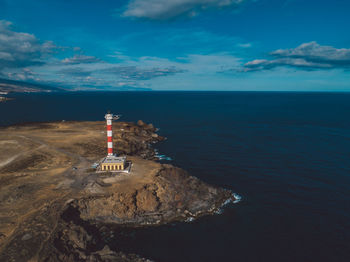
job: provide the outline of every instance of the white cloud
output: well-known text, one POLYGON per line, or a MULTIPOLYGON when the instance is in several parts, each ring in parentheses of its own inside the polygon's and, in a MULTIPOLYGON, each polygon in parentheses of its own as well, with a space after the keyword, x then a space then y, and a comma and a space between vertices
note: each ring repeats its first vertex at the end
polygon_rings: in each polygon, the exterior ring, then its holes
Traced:
POLYGON ((123 86, 158 88, 159 81, 179 81, 179 79, 188 79, 193 76, 200 78, 217 75, 220 72, 228 69, 234 66, 238 67, 241 63, 241 60, 230 54, 224 53, 212 54, 208 55, 194 54, 177 58, 173 60, 159 57, 147 56, 137 58, 124 55, 123 53, 117 52, 117 56, 118 62, 114 63, 111 62, 101 61, 94 63, 71 64, 59 63, 53 63, 45 66, 46 74, 51 77, 56 76, 52 80, 57 80, 57 76, 61 77, 62 83, 66 83, 67 86, 72 86, 82 88, 92 87, 109 88, 117 88, 123 86))
POLYGON ((315 42, 308 43, 305 43, 295 48, 289 49, 281 49, 271 52, 270 55, 274 59, 257 59, 249 62, 244 65, 244 71, 256 71, 272 69, 277 67, 286 66, 308 70, 319 69, 334 69, 338 68, 342 69, 350 67, 350 49, 342 48, 338 49, 331 46, 322 46, 315 42))
POLYGON ((302 58, 307 60, 321 63, 344 62, 350 65, 350 49, 340 48, 340 49, 330 46, 322 46, 315 42, 306 43, 302 44, 296 48, 292 49, 280 49, 275 51, 271 53, 271 55, 279 57, 302 58))
POLYGON ((252 44, 250 43, 241 43, 237 45, 238 47, 245 48, 251 48, 252 46, 252 44))
POLYGON ((9 72, 1 72, 0 75, 3 77, 14 80, 25 81, 39 81, 41 80, 39 76, 29 68, 21 68, 23 69, 19 69, 9 72))
POLYGON ((4 20, 0 20, 0 69, 9 68, 21 68, 33 65, 43 64, 44 62, 43 58, 47 55, 53 52, 56 47, 51 41, 42 42, 38 39, 32 34, 21 32, 17 32, 12 29, 12 23, 4 20))
POLYGON ((131 0, 128 5, 123 15, 128 17, 145 18, 157 20, 165 20, 174 18, 181 15, 186 15, 190 17, 197 15, 200 12, 206 9, 213 8, 218 9, 226 7, 236 7, 246 1, 244 0, 165 0, 131 0))
POLYGON ((102 72, 119 76, 124 79, 139 80, 149 80, 158 77, 173 75, 177 73, 181 73, 185 71, 184 70, 178 69, 175 67, 170 67, 160 68, 156 67, 148 68, 141 68, 134 66, 113 66, 102 70, 102 72))
POLYGON ((75 55, 72 57, 63 59, 62 62, 62 63, 67 64, 76 64, 91 63, 95 63, 100 61, 101 60, 93 56, 79 55, 75 55))

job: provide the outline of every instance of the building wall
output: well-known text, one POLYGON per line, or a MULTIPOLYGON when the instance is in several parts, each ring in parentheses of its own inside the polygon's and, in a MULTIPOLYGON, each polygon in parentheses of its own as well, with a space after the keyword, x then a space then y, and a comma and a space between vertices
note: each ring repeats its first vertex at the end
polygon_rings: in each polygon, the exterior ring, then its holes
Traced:
POLYGON ((101 170, 104 171, 111 171, 124 170, 124 164, 102 164, 101 166, 101 170))

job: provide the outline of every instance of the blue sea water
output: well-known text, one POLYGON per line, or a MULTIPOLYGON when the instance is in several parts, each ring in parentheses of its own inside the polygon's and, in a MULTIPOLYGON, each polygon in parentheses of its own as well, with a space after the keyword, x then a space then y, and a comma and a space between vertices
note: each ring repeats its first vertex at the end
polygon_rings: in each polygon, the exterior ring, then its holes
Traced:
POLYGON ((168 140, 156 145, 160 153, 172 158, 171 163, 187 170, 193 175, 207 182, 230 189, 242 196, 241 202, 227 206, 222 214, 205 217, 189 223, 179 223, 166 226, 124 230, 111 241, 111 247, 138 254, 159 261, 316 261, 350 261, 350 94, 344 93, 196 92, 115 92, 82 93, 18 94, 15 100, 0 104, 0 125, 32 121, 79 120, 102 120, 107 110, 123 115, 122 121, 135 121, 139 119, 153 123, 168 140))

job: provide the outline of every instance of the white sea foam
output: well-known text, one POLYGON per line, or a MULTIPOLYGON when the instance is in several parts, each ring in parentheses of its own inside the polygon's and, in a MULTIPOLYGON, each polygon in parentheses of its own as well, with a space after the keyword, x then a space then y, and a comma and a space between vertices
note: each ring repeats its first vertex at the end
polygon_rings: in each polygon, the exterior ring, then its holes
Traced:
POLYGON ((222 203, 222 207, 227 205, 233 202, 232 198, 228 198, 230 199, 225 200, 223 204, 222 203))
POLYGON ((230 198, 224 201, 220 208, 218 209, 213 213, 218 214, 219 214, 219 215, 223 213, 224 211, 224 207, 230 204, 235 204, 241 201, 242 197, 236 193, 232 193, 232 196, 233 198, 230 198), (235 200, 233 200, 234 197, 235 200))
POLYGON ((214 212, 214 213, 218 215, 222 214, 224 210, 221 208, 219 208, 219 209, 214 212))
POLYGON ((232 203, 235 204, 241 201, 242 197, 238 194, 236 193, 232 193, 232 198, 230 198, 224 201, 224 204, 223 202, 222 207, 226 206, 227 205, 232 203))
POLYGON ((235 204, 240 202, 242 198, 241 196, 235 193, 233 193, 233 195, 235 199, 233 202, 235 204))
POLYGON ((195 220, 195 218, 193 217, 189 217, 184 221, 187 222, 191 222, 195 220))
POLYGON ((163 160, 170 161, 172 160, 172 158, 167 156, 163 154, 159 154, 158 150, 155 150, 155 158, 156 156, 159 160, 163 160))

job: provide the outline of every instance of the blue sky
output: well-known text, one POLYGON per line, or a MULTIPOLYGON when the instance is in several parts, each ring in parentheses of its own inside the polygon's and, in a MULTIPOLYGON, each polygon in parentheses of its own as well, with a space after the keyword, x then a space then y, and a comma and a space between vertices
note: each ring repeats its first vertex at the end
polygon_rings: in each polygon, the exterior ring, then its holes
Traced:
POLYGON ((340 0, 327 1, 317 0, 213 0, 72 0, 0 0, 0 78, 19 80, 49 84, 79 90, 201 90, 280 91, 350 91, 350 1, 340 0))

